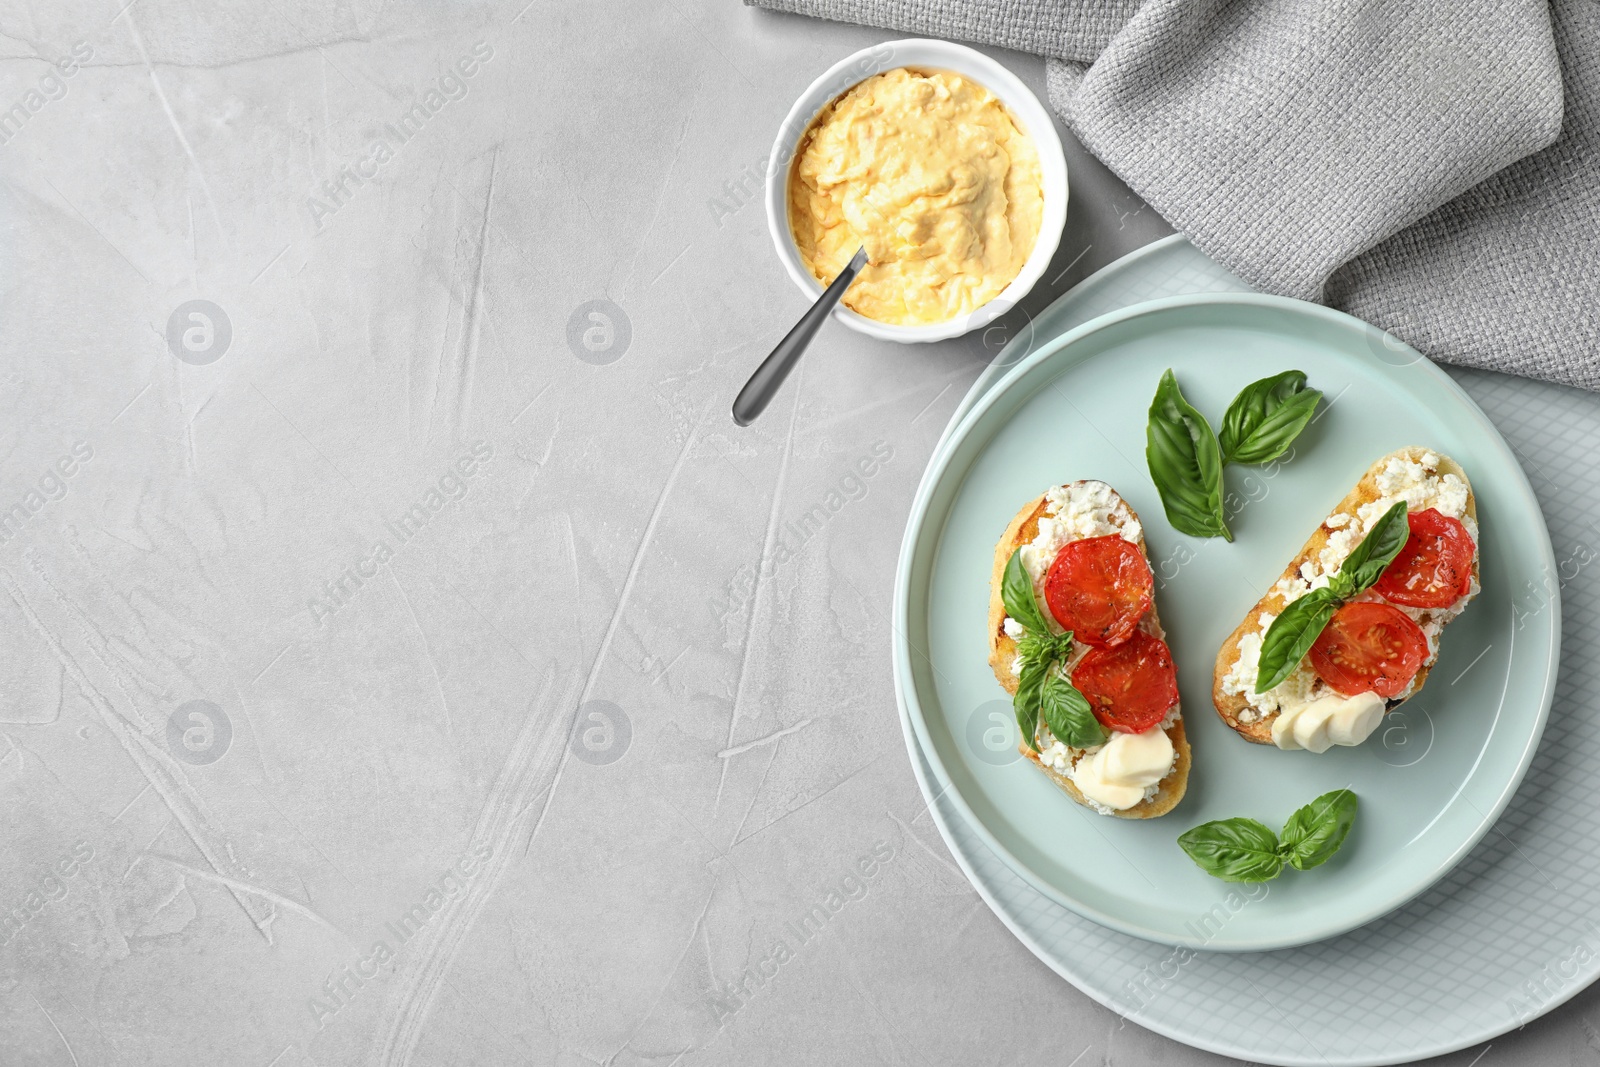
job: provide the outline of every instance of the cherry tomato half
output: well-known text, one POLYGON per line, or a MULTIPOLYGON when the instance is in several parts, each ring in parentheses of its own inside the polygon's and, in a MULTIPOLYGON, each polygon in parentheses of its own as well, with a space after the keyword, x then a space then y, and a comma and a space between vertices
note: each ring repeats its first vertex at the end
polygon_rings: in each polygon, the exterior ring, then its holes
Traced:
POLYGON ((1409 537, 1400 552, 1385 570, 1373 588, 1391 603, 1420 608, 1442 608, 1450 606, 1470 591, 1472 566, 1476 546, 1462 522, 1431 508, 1408 514, 1409 537))
POLYGON ((1415 622, 1396 607, 1378 602, 1359 601, 1343 605, 1334 614, 1308 654, 1314 671, 1332 688, 1346 697, 1369 691, 1389 700, 1407 687, 1429 654, 1426 637, 1415 622))
POLYGON ((1167 644, 1144 631, 1136 631, 1132 637, 1114 648, 1090 648, 1072 672, 1072 682, 1086 698, 1097 719, 1110 730, 1128 733, 1141 733, 1159 723, 1179 699, 1174 665, 1167 644))
POLYGON ((1138 547, 1116 535, 1080 539, 1064 546, 1048 570, 1043 587, 1050 612, 1064 629, 1072 631, 1077 641, 1098 648, 1112 647, 1128 639, 1152 604, 1153 574, 1138 547))

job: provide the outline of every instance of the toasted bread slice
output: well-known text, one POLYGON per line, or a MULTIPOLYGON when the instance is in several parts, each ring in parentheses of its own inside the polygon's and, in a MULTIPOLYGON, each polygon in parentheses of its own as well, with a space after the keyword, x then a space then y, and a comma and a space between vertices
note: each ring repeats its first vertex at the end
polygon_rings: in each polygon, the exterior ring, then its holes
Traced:
MULTIPOLYGON (((1007 615, 1000 591, 1006 566, 1015 550, 1030 543, 1038 536, 1039 520, 1048 514, 1048 496, 1042 495, 1023 506, 1005 530, 996 547, 991 582, 989 618, 989 662, 996 678, 1009 694, 1015 694, 1021 681, 1013 668, 1017 653, 1016 641, 1005 632, 1004 623, 1007 615)), ((1175 752, 1174 764, 1153 795, 1128 809, 1101 811, 1121 818, 1146 819, 1163 815, 1172 810, 1185 794, 1192 758, 1180 714, 1165 730, 1175 752)), ((1025 739, 1018 750, 1078 804, 1097 810, 1103 810, 1080 791, 1072 780, 1045 764, 1025 739)), ((1166 639, 1153 602, 1140 627, 1160 639, 1166 639)), ((1112 489, 1117 507, 1126 511, 1126 521, 1138 522, 1137 513, 1112 489)), ((1141 531, 1136 545, 1148 562, 1148 551, 1141 531)))
MULTIPOLYGON (((1213 677, 1213 701, 1220 718, 1243 737, 1254 743, 1273 746, 1272 725, 1279 712, 1258 710, 1249 701, 1245 692, 1226 692, 1225 680, 1240 657, 1240 641, 1249 634, 1260 632, 1259 619, 1262 613, 1280 614, 1288 602, 1280 583, 1300 577, 1302 564, 1318 559, 1334 532, 1325 519, 1314 531, 1298 555, 1286 566, 1278 582, 1254 605, 1219 650, 1213 677)), ((1379 487, 1379 477, 1392 459, 1410 460, 1429 468, 1426 458, 1433 457, 1432 470, 1440 475, 1453 474, 1467 484, 1465 513, 1476 527, 1476 501, 1464 470, 1455 461, 1434 450, 1413 446, 1400 449, 1377 460, 1328 516, 1346 515, 1355 523, 1358 509, 1387 496, 1379 487)), ((1387 713, 1420 691, 1438 655, 1435 649, 1420 669, 1406 698, 1387 701, 1387 713)), ((1434 612, 1447 622, 1465 607, 1475 592, 1449 608, 1434 612)), ((1479 553, 1474 553, 1472 568, 1475 588, 1479 578, 1479 553)))

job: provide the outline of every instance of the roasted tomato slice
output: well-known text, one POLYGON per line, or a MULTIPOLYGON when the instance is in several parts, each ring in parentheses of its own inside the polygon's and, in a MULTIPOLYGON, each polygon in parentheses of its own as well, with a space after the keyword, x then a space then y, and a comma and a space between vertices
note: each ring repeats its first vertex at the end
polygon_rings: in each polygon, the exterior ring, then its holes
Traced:
POLYGON ((1408 514, 1409 535, 1407 542, 1376 583, 1375 590, 1389 602, 1417 608, 1444 608, 1453 604, 1470 590, 1475 545, 1462 522, 1432 508, 1408 514))
POLYGON ((1343 605, 1336 611, 1308 654, 1314 671, 1332 688, 1346 697, 1369 691, 1391 700, 1407 687, 1428 655, 1428 643, 1420 627, 1396 607, 1378 602, 1360 601, 1343 605))
POLYGON ((1131 638, 1112 648, 1090 648, 1072 672, 1072 682, 1086 698, 1096 718, 1110 730, 1128 733, 1141 733, 1158 724, 1179 699, 1173 660, 1166 643, 1144 631, 1136 631, 1131 638))
POLYGON ((1114 646, 1128 639, 1152 604, 1153 575, 1139 548, 1116 534, 1072 541, 1063 547, 1046 574, 1044 588, 1046 601, 1053 616, 1064 629, 1074 632, 1075 640, 1100 649, 1114 646))

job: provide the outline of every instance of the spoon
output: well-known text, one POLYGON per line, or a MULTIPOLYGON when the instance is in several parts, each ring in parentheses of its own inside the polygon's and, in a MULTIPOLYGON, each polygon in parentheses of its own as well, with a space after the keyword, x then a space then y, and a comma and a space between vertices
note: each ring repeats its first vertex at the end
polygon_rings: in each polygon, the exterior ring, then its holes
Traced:
POLYGON ((747 426, 766 408, 798 360, 851 283, 867 262, 867 253, 864 245, 803 316, 760 365, 741 390, 732 405, 732 417, 739 426, 747 426))

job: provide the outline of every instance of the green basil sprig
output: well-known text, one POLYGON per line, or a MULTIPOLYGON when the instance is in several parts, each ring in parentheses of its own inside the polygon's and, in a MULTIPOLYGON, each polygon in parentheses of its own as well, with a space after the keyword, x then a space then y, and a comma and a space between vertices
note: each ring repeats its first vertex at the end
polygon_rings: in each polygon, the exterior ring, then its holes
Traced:
POLYGON ((1262 465, 1282 457, 1313 417, 1322 393, 1306 387, 1306 374, 1295 369, 1248 384, 1230 404, 1224 416, 1220 439, 1200 412, 1185 400, 1170 368, 1162 376, 1150 408, 1147 429, 1147 463, 1170 524, 1180 532, 1193 536, 1233 538, 1226 522, 1222 472, 1225 464, 1262 465))
POLYGON ((1055 657, 1057 647, 1052 640, 1040 640, 1032 630, 1025 630, 1018 644, 1018 652, 1021 663, 1018 689, 1013 698, 1014 710, 1019 728, 1029 747, 1036 749, 1034 738, 1045 686, 1049 676, 1049 668, 1055 657))
POLYGON ((1149 410, 1147 429, 1147 463, 1169 522, 1177 531, 1197 537, 1222 536, 1231 542, 1232 536, 1226 524, 1223 509, 1222 478, 1223 462, 1217 439, 1208 422, 1184 397, 1170 368, 1163 375, 1149 410))
POLYGON ((1344 560, 1339 570, 1330 580, 1330 587, 1341 597, 1348 598, 1359 594, 1375 584, 1409 539, 1409 509, 1404 501, 1398 501, 1377 520, 1367 535, 1344 560))
POLYGON ((1223 462, 1257 466, 1281 457, 1311 419, 1322 395, 1320 391, 1306 388, 1306 374, 1298 370, 1290 370, 1255 382, 1245 387, 1231 403, 1224 416, 1218 442, 1223 462))
POLYGON ((1280 836, 1259 821, 1242 817, 1213 821, 1197 826, 1179 836, 1178 843, 1203 871, 1227 882, 1264 882, 1278 876, 1286 863, 1303 872, 1323 864, 1339 850, 1352 828, 1359 807, 1356 795, 1346 788, 1326 793, 1292 813, 1280 836))
POLYGON ((1036 751, 1035 737, 1040 714, 1054 737, 1074 748, 1089 748, 1105 743, 1108 733, 1094 716, 1086 698, 1063 675, 1060 668, 1070 656, 1073 645, 1073 633, 1052 634, 1038 604, 1031 578, 1020 560, 1020 548, 1012 553, 1002 574, 1001 595, 1007 614, 1021 625, 1024 631, 1017 643, 1021 666, 1018 689, 1013 702, 1018 725, 1027 746, 1036 751))
POLYGON ((1255 693, 1267 692, 1287 678, 1316 641, 1336 610, 1346 602, 1371 587, 1403 547, 1409 536, 1408 507, 1403 499, 1390 507, 1343 562, 1326 587, 1312 590, 1288 605, 1272 622, 1262 640, 1255 693))

